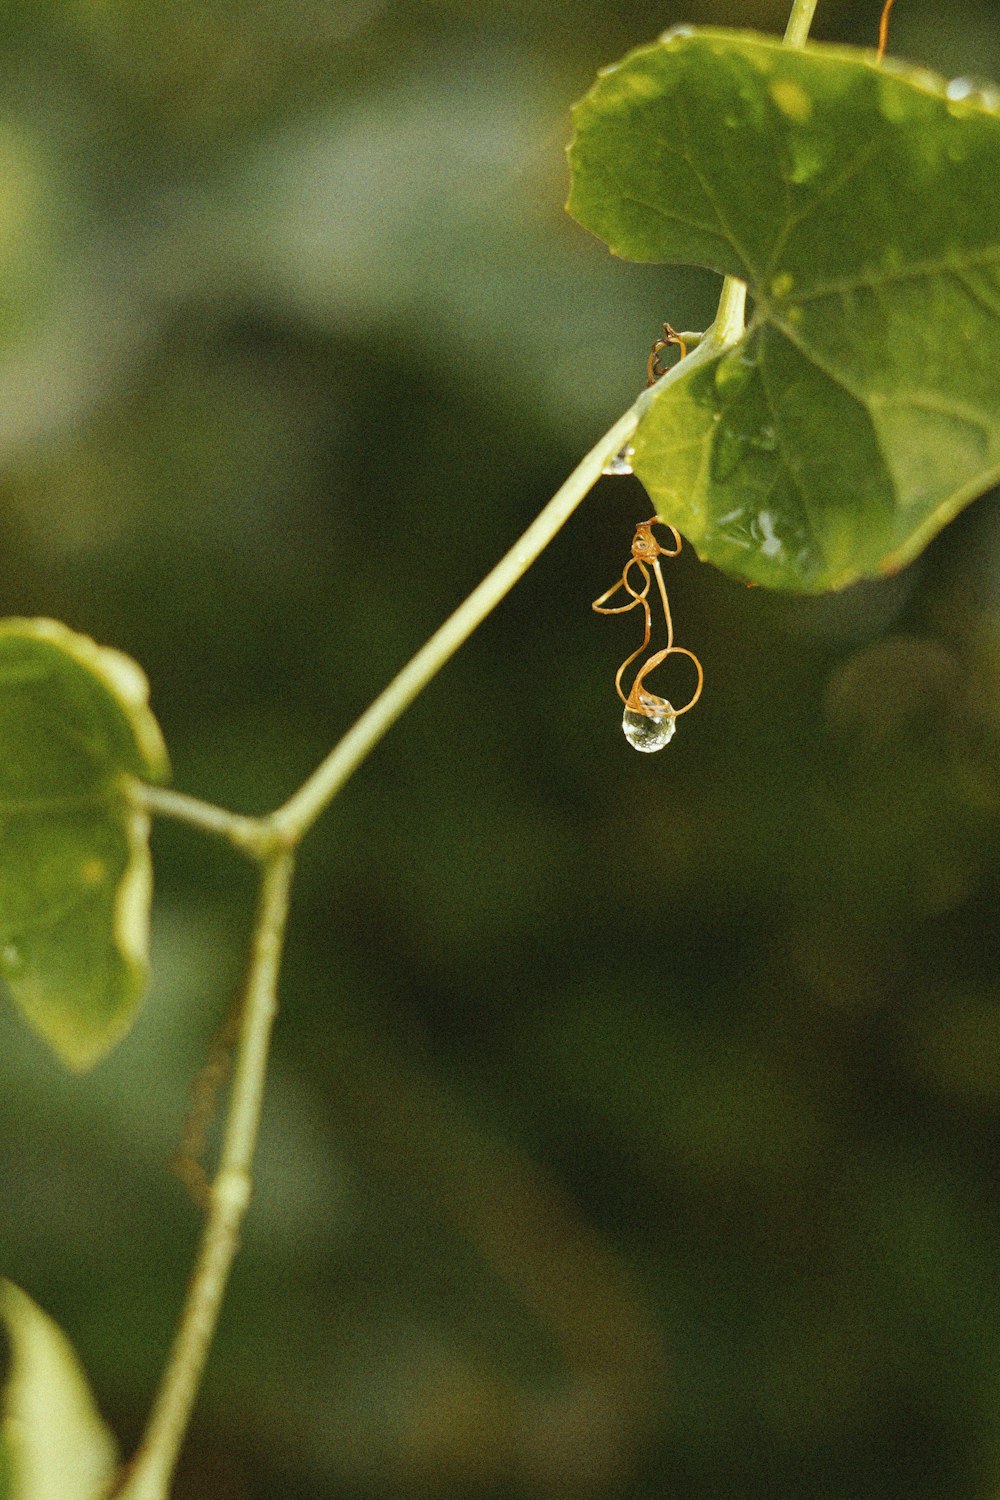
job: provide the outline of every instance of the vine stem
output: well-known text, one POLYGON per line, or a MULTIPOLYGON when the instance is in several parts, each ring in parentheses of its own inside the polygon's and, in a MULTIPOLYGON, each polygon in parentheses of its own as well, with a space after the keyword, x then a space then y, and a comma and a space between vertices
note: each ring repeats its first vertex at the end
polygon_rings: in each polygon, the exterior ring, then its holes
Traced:
POLYGON ((510 550, 363 713, 303 785, 267 822, 291 843, 298 840, 307 831, 353 773, 411 703, 535 561, 597 481, 609 461, 627 445, 637 427, 641 408, 638 402, 624 414, 585 457, 510 550))
POLYGON ((235 1070, 218 1168, 214 1178, 201 1243, 175 1338, 141 1445, 114 1494, 121 1500, 166 1500, 213 1336, 251 1191, 251 1168, 259 1129, 270 1036, 277 1009, 277 988, 294 864, 294 851, 284 848, 262 862, 260 891, 251 944, 235 1070))
POLYGON ((536 560, 597 481, 611 459, 627 446, 645 409, 680 375, 688 376, 693 367, 716 357, 742 334, 746 287, 734 278, 726 278, 716 320, 685 360, 676 364, 650 389, 642 392, 634 404, 594 446, 510 550, 365 711, 301 787, 264 822, 284 841, 293 845, 310 828, 336 794, 412 702, 536 560))
MULTIPOLYGON (((511 549, 366 710, 300 788, 277 810, 262 818, 245 817, 182 793, 137 784, 135 802, 148 812, 177 819, 227 841, 259 863, 261 875, 257 912, 251 939, 240 1034, 221 1151, 197 1259, 166 1368, 139 1449, 114 1490, 117 1500, 168 1500, 173 1473, 195 1401, 238 1244, 239 1231, 251 1196, 251 1170, 259 1129, 271 1032, 277 1011, 277 990, 297 845, 353 773, 413 701, 537 559, 597 481, 612 458, 628 445, 644 412, 679 375, 675 364, 593 447, 511 549)), ((735 277, 725 277, 715 322, 683 361, 683 376, 737 342, 744 330, 746 284, 735 277)), ((806 41, 818 0, 794 0, 784 40, 797 48, 806 41)))
POLYGON ((134 783, 131 792, 132 801, 146 813, 169 817, 181 821, 230 843, 241 852, 255 859, 265 858, 275 845, 275 836, 269 833, 265 819, 244 816, 181 792, 144 783, 134 783))
MULTIPOLYGON (((627 446, 650 399, 677 378, 677 364, 603 435, 506 555, 384 690, 295 794, 275 812, 260 818, 242 816, 185 794, 141 784, 132 789, 133 800, 148 813, 169 817, 229 842, 261 864, 261 889, 251 941, 240 1033, 222 1147, 199 1251, 173 1344, 145 1433, 135 1456, 113 1492, 117 1500, 167 1500, 171 1479, 200 1383, 238 1243, 239 1229, 251 1195, 251 1171, 263 1098, 270 1035, 277 1008, 277 988, 296 847, 328 803, 415 698, 528 569, 601 476, 611 459, 627 446)), ((743 284, 735 281, 720 303, 720 316, 684 362, 684 375, 734 342, 742 330, 743 284)))
POLYGON ((802 47, 808 38, 818 0, 794 0, 784 36, 785 45, 796 48, 802 47))
MULTIPOLYGON (((535 561, 604 472, 611 459, 627 446, 647 405, 678 377, 677 364, 650 390, 644 391, 633 405, 593 447, 511 549, 366 710, 302 786, 281 808, 262 818, 246 817, 182 793, 137 783, 132 797, 145 811, 179 820, 229 842, 261 864, 261 889, 251 941, 240 1034, 222 1147, 199 1251, 174 1341, 142 1442, 113 1493, 117 1500, 167 1500, 171 1479, 196 1396, 238 1244, 238 1234, 251 1194, 251 1170, 259 1125, 296 846, 349 777, 422 690, 535 561)), ((746 285, 729 277, 723 287, 717 319, 684 361, 684 376, 734 343, 742 332, 746 285)))

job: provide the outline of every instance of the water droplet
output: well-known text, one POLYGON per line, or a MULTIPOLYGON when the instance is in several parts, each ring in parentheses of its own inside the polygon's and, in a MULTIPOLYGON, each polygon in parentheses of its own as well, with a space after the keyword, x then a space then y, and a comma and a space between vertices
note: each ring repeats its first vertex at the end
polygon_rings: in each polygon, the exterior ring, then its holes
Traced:
POLYGON ((685 39, 694 36, 695 32, 695 28, 690 24, 682 23, 675 26, 662 33, 659 39, 660 43, 668 43, 672 41, 685 39))
POLYGON ((765 557, 771 558, 779 555, 782 550, 782 543, 774 530, 773 519, 769 511, 762 511, 757 519, 757 527, 760 540, 760 550, 765 557))
POLYGON ((949 82, 945 91, 947 100, 951 103, 964 103, 995 110, 1000 103, 1000 93, 991 81, 974 77, 959 77, 949 82))
POLYGON ((17 977, 23 970, 25 966, 25 960, 19 948, 13 943, 7 943, 0 950, 0 973, 10 979, 17 977))
POLYGON ((602 475, 629 475, 633 474, 632 461, 635 449, 629 444, 617 454, 602 469, 602 475))
POLYGON ((676 715, 667 699, 639 690, 639 700, 643 707, 642 712, 626 707, 623 717, 623 730, 628 741, 636 750, 646 753, 652 753, 663 748, 675 734, 676 715))

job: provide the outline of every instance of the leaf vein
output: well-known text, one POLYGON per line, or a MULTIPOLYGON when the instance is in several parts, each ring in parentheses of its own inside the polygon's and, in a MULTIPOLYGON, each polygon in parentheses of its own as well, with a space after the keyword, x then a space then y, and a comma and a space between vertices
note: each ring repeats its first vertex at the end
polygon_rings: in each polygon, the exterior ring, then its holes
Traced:
POLYGON ((1000 270, 1000 246, 990 246, 983 250, 950 259, 927 260, 896 270, 867 275, 859 274, 822 284, 788 299, 792 305, 803 305, 867 287, 877 294, 897 282, 941 275, 956 274, 963 269, 983 265, 996 265, 1000 270))
MULTIPOLYGON (((761 360, 760 370, 761 389, 771 415, 775 434, 785 471, 789 476, 799 499, 799 509, 804 529, 816 558, 826 567, 827 561, 823 549, 818 545, 814 521, 808 509, 803 483, 788 459, 786 446, 782 438, 781 415, 769 386, 765 360, 761 360)), ((774 484, 767 494, 769 499, 778 478, 776 473, 774 484)))
POLYGON ((683 155, 698 181, 707 200, 715 213, 720 232, 740 258, 749 273, 751 279, 759 279, 752 260, 736 238, 716 196, 715 191, 697 164, 695 153, 692 152, 690 138, 685 117, 680 107, 680 99, 675 97, 675 114, 684 144, 683 155))
POLYGON ((872 155, 882 146, 883 137, 877 133, 862 144, 845 164, 840 173, 798 213, 790 217, 779 234, 764 274, 765 279, 770 280, 777 267, 778 259, 792 233, 852 181, 867 164, 872 155))

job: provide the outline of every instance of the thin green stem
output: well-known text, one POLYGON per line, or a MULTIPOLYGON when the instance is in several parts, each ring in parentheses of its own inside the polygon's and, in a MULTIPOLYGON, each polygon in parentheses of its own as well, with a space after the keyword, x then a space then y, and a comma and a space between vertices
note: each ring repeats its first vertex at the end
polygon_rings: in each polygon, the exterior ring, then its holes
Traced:
MULTIPOLYGON (((199 1252, 174 1342, 142 1443, 115 1491, 118 1500, 167 1500, 172 1475, 197 1393, 237 1246, 238 1233, 251 1193, 250 1173, 258 1130, 271 1029, 277 1006, 277 984, 293 868, 294 848, 341 786, 416 696, 528 568, 601 475, 608 462, 627 445, 640 419, 638 403, 595 446, 507 555, 393 681, 288 803, 265 819, 246 818, 184 794, 139 784, 133 788, 134 801, 146 811, 176 819, 226 840, 262 863, 262 884, 249 961, 240 1038, 222 1148, 199 1252)), ((690 359, 696 359, 713 334, 711 329, 690 359)), ((659 386, 677 377, 671 369, 659 386)))
POLYGON ((784 36, 785 45, 795 48, 802 47, 808 38, 818 0, 794 0, 784 36))
POLYGON ((436 632, 366 710, 297 792, 266 821, 289 844, 297 842, 410 704, 534 562, 603 473, 608 462, 628 444, 645 409, 682 374, 686 378, 694 366, 714 358, 737 341, 743 332, 746 285, 736 278, 728 277, 724 283, 716 319, 686 359, 678 363, 640 397, 584 458, 524 534, 449 619, 436 632))
POLYGON ((235 1072, 227 1112, 222 1148, 199 1250, 174 1342, 142 1442, 116 1493, 120 1500, 167 1500, 174 1469, 203 1372, 238 1243, 238 1234, 251 1194, 251 1169, 259 1128, 271 1031, 277 1010, 277 990, 294 864, 292 850, 272 854, 263 864, 257 913, 251 943, 235 1072))
POLYGON ((171 818, 227 841, 247 856, 259 860, 274 850, 276 840, 265 819, 244 816, 178 791, 135 782, 131 790, 132 800, 146 812, 171 818))
MULTIPOLYGON (((677 365, 645 392, 590 451, 507 554, 374 701, 293 796, 266 819, 247 818, 181 793, 137 785, 133 797, 148 812, 171 817, 224 839, 259 862, 262 870, 258 912, 252 937, 240 1038, 222 1148, 200 1249, 171 1353, 143 1440, 116 1492, 119 1500, 168 1500, 172 1475, 194 1403, 236 1251, 240 1226, 251 1195, 251 1169, 259 1127, 270 1037, 277 1006, 277 988, 294 864, 294 848, 350 777, 406 709, 530 567, 600 477, 611 459, 629 444, 644 411, 679 377, 677 365)), ((725 278, 715 321, 703 336, 690 335, 691 352, 683 362, 683 377, 736 343, 743 334, 747 287, 738 277, 725 278)), ((795 0, 784 40, 791 46, 801 46, 808 34, 817 0, 795 0)))
POLYGON ((712 336, 712 354, 717 356, 720 347, 725 348, 738 341, 744 330, 747 287, 743 281, 735 277, 727 276, 724 281, 715 321, 710 332, 712 336))
POLYGON ((630 442, 638 422, 641 407, 637 402, 595 445, 507 554, 373 702, 297 792, 268 819, 271 826, 289 842, 296 842, 311 826, 348 779, 417 696, 530 567, 600 477, 608 462, 630 442))

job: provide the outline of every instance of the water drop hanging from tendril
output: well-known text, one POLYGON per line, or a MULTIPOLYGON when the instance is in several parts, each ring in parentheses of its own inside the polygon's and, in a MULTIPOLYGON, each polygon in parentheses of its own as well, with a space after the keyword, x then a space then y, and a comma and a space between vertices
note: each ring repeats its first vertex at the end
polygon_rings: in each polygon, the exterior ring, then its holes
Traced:
POLYGON ((624 705, 623 730, 629 743, 640 752, 651 753, 663 748, 674 735, 677 719, 695 705, 702 692, 703 670, 697 657, 690 650, 675 645, 671 612, 661 569, 660 557, 675 557, 681 549, 681 538, 673 527, 665 526, 673 544, 665 547, 654 534, 653 527, 662 524, 655 517, 636 526, 629 558, 618 581, 593 602, 592 609, 601 614, 622 614, 640 607, 644 620, 643 642, 622 663, 615 676, 615 688, 624 705), (696 688, 690 700, 680 709, 675 709, 667 699, 649 691, 645 685, 645 679, 671 656, 685 656, 693 663, 697 674, 696 688), (638 668, 627 693, 622 684, 623 677, 630 665, 648 649, 652 633, 652 621, 649 597, 653 576, 656 580, 666 626, 666 646, 653 652, 638 668), (629 596, 627 603, 612 606, 608 603, 620 589, 629 596))

